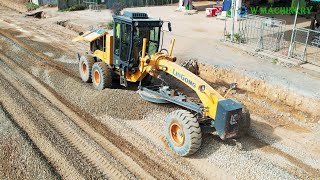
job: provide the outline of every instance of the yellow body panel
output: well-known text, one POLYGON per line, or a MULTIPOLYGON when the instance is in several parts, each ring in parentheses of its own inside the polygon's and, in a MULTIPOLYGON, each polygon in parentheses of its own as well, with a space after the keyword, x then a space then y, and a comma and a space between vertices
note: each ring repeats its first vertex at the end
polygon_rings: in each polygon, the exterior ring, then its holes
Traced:
POLYGON ((196 92, 198 96, 206 110, 205 110, 204 114, 209 117, 213 119, 215 119, 218 102, 220 99, 224 99, 224 98, 208 84, 203 80, 183 67, 175 63, 168 60, 163 59, 158 61, 158 63, 157 63, 162 70, 165 66, 165 72, 166 72, 181 81, 192 89, 196 92), (204 85, 206 89, 202 92, 198 89, 199 87, 204 85))
POLYGON ((126 73, 126 77, 127 81, 134 82, 140 81, 142 79, 149 73, 145 71, 141 74, 140 70, 139 72, 138 70, 137 72, 133 74, 128 72, 126 73))
POLYGON ((110 65, 114 64, 113 63, 113 36, 109 34, 108 33, 105 37, 105 40, 103 37, 103 43, 104 41, 103 48, 104 46, 103 51, 99 50, 97 50, 92 54, 96 57, 100 59, 104 62, 110 65))
POLYGON ((96 50, 93 54, 94 56, 100 59, 105 62, 107 61, 107 53, 100 50, 96 50))
POLYGON ((107 54, 107 59, 106 63, 111 64, 113 64, 113 35, 108 34, 107 36, 106 34, 106 50, 105 50, 107 54))
POLYGON ((145 72, 146 72, 153 76, 157 76, 156 71, 163 71, 171 75, 179 80, 188 86, 196 92, 204 107, 205 108, 204 115, 213 119, 215 119, 216 115, 217 107, 219 100, 226 99, 222 96, 203 80, 199 77, 178 64, 172 61, 173 57, 166 54, 161 53, 157 53, 151 57, 147 56, 145 58, 141 58, 140 69, 139 74, 136 74, 135 79, 140 79, 140 70, 144 76, 145 72), (205 85, 205 90, 200 92, 199 87, 205 85), (146 62, 148 58, 151 61, 147 64, 146 62))

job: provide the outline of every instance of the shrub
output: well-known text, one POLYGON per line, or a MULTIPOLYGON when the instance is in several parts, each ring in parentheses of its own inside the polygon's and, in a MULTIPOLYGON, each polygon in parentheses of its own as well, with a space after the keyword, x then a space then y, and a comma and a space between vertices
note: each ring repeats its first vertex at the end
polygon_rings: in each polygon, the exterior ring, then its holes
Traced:
POLYGON ((108 30, 113 29, 114 21, 109 21, 106 25, 106 27, 108 30))
POLYGON ((272 61, 273 64, 277 64, 279 61, 277 58, 273 58, 272 61))
POLYGON ((227 39, 231 39, 231 34, 227 32, 227 34, 225 35, 227 39))
POLYGON ((58 12, 74 11, 85 10, 86 8, 86 6, 81 4, 78 4, 74 5, 66 9, 59 9, 58 12))
POLYGON ((241 35, 237 33, 235 33, 234 36, 236 42, 239 43, 241 42, 241 35))
POLYGON ((69 8, 68 7, 68 11, 72 11, 85 10, 86 8, 86 6, 81 4, 78 4, 74 5, 69 8))
POLYGON ((36 4, 31 2, 29 2, 25 4, 26 7, 28 11, 32 11, 38 9, 39 7, 40 6, 36 4))

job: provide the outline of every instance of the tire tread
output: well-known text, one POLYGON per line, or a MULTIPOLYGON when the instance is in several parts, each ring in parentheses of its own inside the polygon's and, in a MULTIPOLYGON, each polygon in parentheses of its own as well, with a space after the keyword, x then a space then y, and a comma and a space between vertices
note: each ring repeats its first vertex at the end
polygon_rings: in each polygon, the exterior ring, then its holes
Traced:
POLYGON ((106 88, 112 88, 114 86, 113 82, 112 69, 109 68, 106 63, 102 62, 98 62, 94 64, 92 68, 92 76, 95 69, 98 69, 102 77, 100 78, 101 82, 99 86, 96 86, 94 83, 94 87, 98 90, 102 90, 106 88))
POLYGON ((79 64, 79 70, 80 76, 83 81, 87 83, 91 83, 92 81, 92 67, 95 62, 95 60, 93 56, 86 54, 87 55, 83 55, 80 59, 79 64), (88 69, 88 74, 87 78, 82 72, 82 69, 81 64, 82 66, 82 61, 85 61, 87 65, 88 69))
MULTIPOLYGON (((170 148, 177 154, 181 156, 189 156, 193 154, 197 151, 198 151, 201 145, 202 137, 201 129, 197 120, 189 111, 183 110, 176 110, 168 115, 166 119, 166 129, 169 127, 172 119, 175 119, 179 121, 179 123, 183 124, 187 127, 185 131, 186 132, 187 131, 188 132, 188 136, 190 136, 190 144, 187 148, 182 150, 176 151, 174 147, 169 143, 170 148)), ((170 136, 166 135, 167 137, 167 141, 171 140, 170 136)))

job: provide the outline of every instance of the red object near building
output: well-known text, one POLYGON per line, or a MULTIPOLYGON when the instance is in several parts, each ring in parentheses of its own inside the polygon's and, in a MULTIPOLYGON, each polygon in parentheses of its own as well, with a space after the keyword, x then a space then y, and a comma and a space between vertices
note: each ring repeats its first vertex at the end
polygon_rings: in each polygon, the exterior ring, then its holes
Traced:
POLYGON ((206 8, 206 13, 207 17, 212 17, 217 15, 218 11, 218 9, 216 8, 206 8))
POLYGON ((213 8, 217 8, 218 9, 218 13, 222 12, 223 7, 221 6, 213 6, 213 8))

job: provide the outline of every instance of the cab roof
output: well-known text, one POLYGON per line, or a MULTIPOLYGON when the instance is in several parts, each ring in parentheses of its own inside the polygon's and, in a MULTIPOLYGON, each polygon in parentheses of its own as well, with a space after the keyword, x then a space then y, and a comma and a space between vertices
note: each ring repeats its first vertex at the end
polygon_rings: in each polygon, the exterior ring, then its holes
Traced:
POLYGON ((163 21, 159 19, 151 18, 147 15, 149 14, 138 12, 130 12, 126 11, 122 14, 124 15, 115 16, 113 17, 115 21, 125 22, 131 24, 135 25, 136 26, 162 26, 163 22, 163 21), (137 22, 139 23, 134 23, 137 22))
POLYGON ((89 42, 91 42, 109 33, 106 30, 102 29, 94 29, 90 31, 88 31, 77 37, 72 40, 74 42, 83 40, 89 42))

